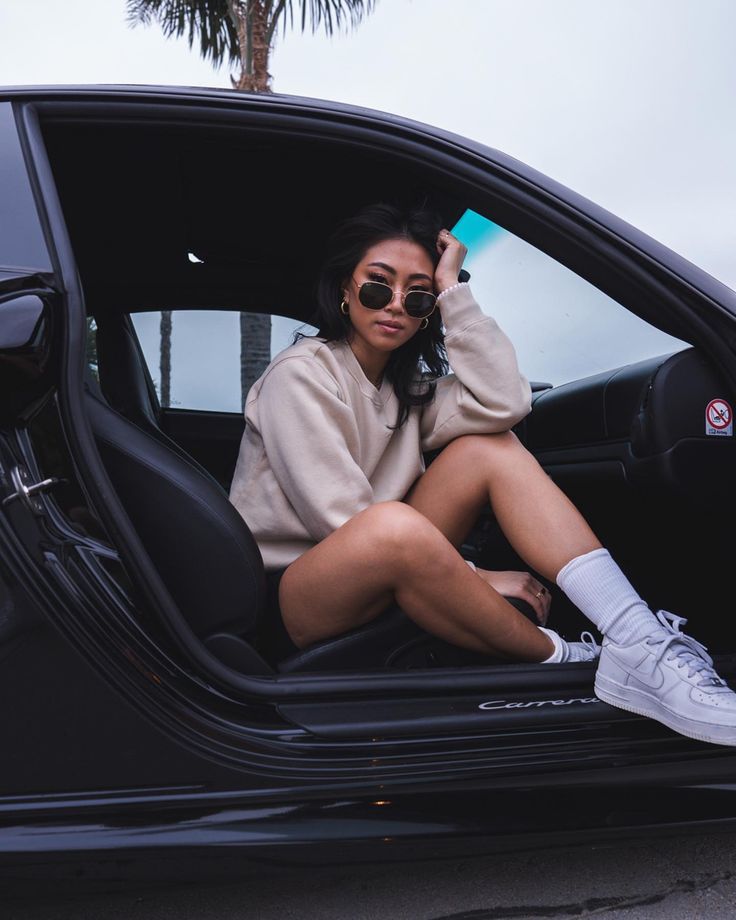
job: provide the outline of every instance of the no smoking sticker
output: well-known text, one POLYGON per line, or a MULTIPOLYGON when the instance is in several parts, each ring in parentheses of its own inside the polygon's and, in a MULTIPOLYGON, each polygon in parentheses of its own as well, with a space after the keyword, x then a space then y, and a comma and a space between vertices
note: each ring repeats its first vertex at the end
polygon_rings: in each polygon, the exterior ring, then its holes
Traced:
POLYGON ((733 412, 730 404, 724 399, 717 398, 710 401, 706 407, 705 418, 705 433, 709 436, 733 436, 733 412))

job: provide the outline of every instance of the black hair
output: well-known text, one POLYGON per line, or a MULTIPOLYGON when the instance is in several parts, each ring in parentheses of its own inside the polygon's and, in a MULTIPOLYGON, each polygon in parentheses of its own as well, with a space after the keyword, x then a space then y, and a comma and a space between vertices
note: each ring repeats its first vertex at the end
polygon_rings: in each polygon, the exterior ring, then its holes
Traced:
MULTIPOLYGON (((350 277, 368 249, 380 242, 397 239, 410 240, 425 249, 435 268, 439 260, 435 244, 442 225, 438 215, 426 208, 420 207, 405 211, 389 204, 376 204, 364 208, 355 215, 340 224, 330 238, 317 287, 317 309, 312 323, 318 328, 318 335, 328 341, 345 341, 349 339, 351 328, 350 319, 340 309, 346 279, 350 277)), ((396 428, 400 428, 408 418, 410 407, 427 405, 435 396, 435 379, 447 373, 449 368, 445 347, 440 312, 435 309, 425 330, 420 328, 413 337, 391 353, 384 373, 391 382, 399 402, 399 410, 396 428)))

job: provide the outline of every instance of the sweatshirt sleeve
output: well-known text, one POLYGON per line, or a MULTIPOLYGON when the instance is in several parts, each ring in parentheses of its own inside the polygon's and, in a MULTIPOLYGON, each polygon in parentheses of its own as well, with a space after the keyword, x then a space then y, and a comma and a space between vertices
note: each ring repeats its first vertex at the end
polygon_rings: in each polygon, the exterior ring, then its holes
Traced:
POLYGON ((263 381, 259 395, 258 424, 268 462, 281 489, 312 538, 319 542, 373 501, 372 487, 357 461, 359 444, 354 413, 340 397, 339 385, 326 369, 313 359, 297 356, 284 359, 271 369, 263 381))
POLYGON ((454 372, 438 380, 434 400, 423 410, 421 428, 423 450, 441 448, 460 435, 494 433, 508 430, 528 414, 531 407, 531 387, 519 370, 514 347, 492 317, 485 315, 472 296, 468 285, 464 284, 444 296, 439 304, 447 331, 445 341, 449 360, 454 372))

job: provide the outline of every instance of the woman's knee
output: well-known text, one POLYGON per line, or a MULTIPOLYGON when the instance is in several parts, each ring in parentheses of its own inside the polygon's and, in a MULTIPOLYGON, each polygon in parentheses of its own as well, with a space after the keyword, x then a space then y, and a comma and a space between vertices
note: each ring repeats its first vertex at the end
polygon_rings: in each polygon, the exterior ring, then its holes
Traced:
POLYGON ((425 552, 442 540, 442 534, 424 515, 404 502, 396 501, 387 501, 374 504, 361 513, 367 530, 366 536, 373 539, 395 558, 418 551, 425 552))
POLYGON ((444 450, 452 452, 456 461, 460 460, 470 469, 486 468, 488 464, 511 462, 517 459, 521 453, 528 453, 515 434, 511 430, 497 433, 464 435, 454 440, 444 450))
POLYGON ((482 434, 471 434, 460 436, 452 442, 452 446, 469 453, 486 453, 490 451, 508 451, 518 449, 522 444, 512 430, 502 432, 482 434))

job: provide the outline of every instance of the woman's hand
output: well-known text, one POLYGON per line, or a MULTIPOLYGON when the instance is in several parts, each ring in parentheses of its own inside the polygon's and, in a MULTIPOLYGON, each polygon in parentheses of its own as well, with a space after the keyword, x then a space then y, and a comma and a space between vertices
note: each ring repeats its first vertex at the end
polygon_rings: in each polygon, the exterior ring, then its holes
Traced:
POLYGON ((437 251, 440 256, 440 260, 435 270, 434 281, 437 294, 458 283, 458 276, 467 253, 467 247, 450 233, 448 229, 443 229, 439 232, 436 244, 437 251))
POLYGON ((539 625, 545 625, 548 619, 551 605, 551 596, 549 591, 535 578, 527 572, 507 571, 490 571, 477 568, 477 574, 499 593, 507 597, 513 597, 524 601, 531 605, 535 612, 539 625))

